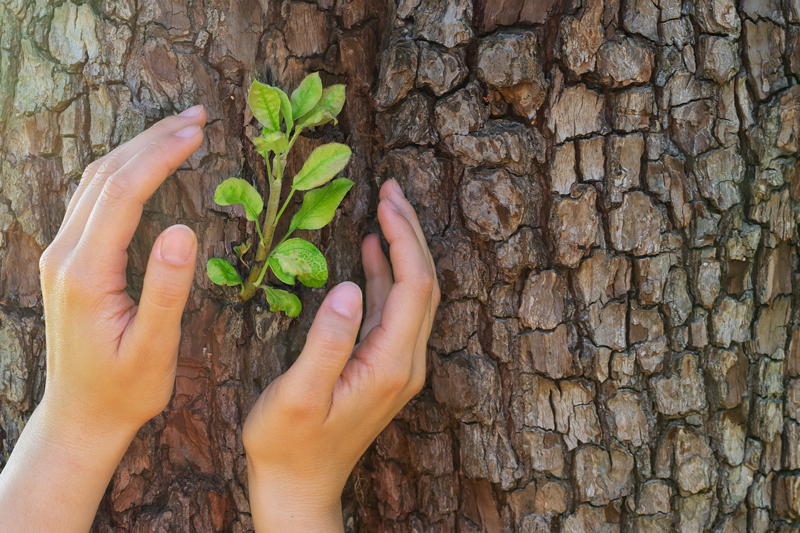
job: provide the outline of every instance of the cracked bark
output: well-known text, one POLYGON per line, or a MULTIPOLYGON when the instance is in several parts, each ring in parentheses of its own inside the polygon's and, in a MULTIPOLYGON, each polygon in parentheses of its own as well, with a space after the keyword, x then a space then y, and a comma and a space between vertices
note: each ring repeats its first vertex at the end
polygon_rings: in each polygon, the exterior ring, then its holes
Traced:
MULTIPOLYGON (((223 176, 242 175, 264 189, 264 175, 248 145, 243 88, 254 78, 292 87, 308 71, 321 70, 326 83, 346 82, 348 102, 339 127, 327 127, 298 143, 303 155, 324 141, 347 141, 355 152, 348 174, 357 184, 331 227, 314 237, 330 259, 332 281, 363 279, 357 262, 360 235, 375 228, 376 189, 383 179, 397 177, 417 207, 437 261, 444 298, 429 349, 429 385, 390 425, 359 464, 344 497, 348 531, 795 531, 800 520, 800 327, 796 224, 800 213, 798 67, 800 8, 796 1, 664 0, 469 1, 257 0, 36 2, 0 4, 0 461, 6 458, 42 391, 45 348, 36 262, 55 232, 84 165, 161 117, 200 101, 210 110, 206 143, 150 201, 131 250, 130 282, 136 292, 152 238, 166 225, 181 221, 198 231, 201 263, 247 235, 244 223, 211 204, 212 189, 223 176)), ((141 430, 113 479, 95 522, 96 531, 250 531, 239 428, 242 417, 264 385, 291 364, 324 290, 302 290, 306 313, 296 321, 273 316, 257 301, 241 307, 207 282, 200 266, 186 314, 175 395, 166 411, 141 430)))

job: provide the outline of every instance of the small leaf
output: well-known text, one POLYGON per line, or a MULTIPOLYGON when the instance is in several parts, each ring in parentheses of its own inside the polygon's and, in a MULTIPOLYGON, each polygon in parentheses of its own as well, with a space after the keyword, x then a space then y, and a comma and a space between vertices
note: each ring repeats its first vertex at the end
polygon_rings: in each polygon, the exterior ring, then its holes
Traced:
POLYGON ((292 218, 289 228, 289 232, 299 229, 313 230, 322 228, 331 221, 337 208, 354 183, 346 178, 338 178, 321 188, 309 191, 304 196, 302 206, 292 218))
POLYGON ((239 259, 244 262, 243 256, 249 251, 252 246, 252 241, 249 237, 247 240, 237 245, 233 246, 233 249, 239 259))
POLYGON ((323 255, 317 247, 308 241, 297 238, 287 240, 276 247, 272 252, 269 259, 269 263, 278 278, 287 283, 281 276, 286 275, 293 285, 295 276, 303 285, 314 288, 323 286, 327 280, 328 274, 327 263, 323 255))
POLYGON ((235 205, 241 205, 245 211, 246 218, 251 221, 256 221, 263 208, 263 200, 261 196, 251 184, 240 178, 228 178, 217 186, 214 196, 214 200, 217 204, 222 206, 235 205))
POLYGON ((280 131, 280 114, 281 100, 279 95, 274 87, 264 84, 254 80, 251 85, 248 94, 248 104, 254 117, 269 131, 280 131))
POLYGON ((323 91, 322 84, 319 73, 315 72, 305 77, 298 87, 291 93, 292 114, 295 119, 301 117, 314 108, 320 100, 323 91))
POLYGON ((283 117, 286 127, 287 135, 293 127, 293 120, 292 107, 289 98, 283 90, 276 88, 281 102, 281 113, 283 117))
POLYGON ((298 190, 309 190, 324 184, 345 167, 350 159, 351 151, 348 146, 338 143, 330 143, 318 147, 312 151, 302 168, 294 177, 292 187, 298 190))
POLYGON ((335 84, 324 89, 318 106, 327 109, 333 117, 336 117, 342 110, 345 103, 346 95, 345 84, 335 84))
POLYGON ((212 258, 208 260, 206 269, 209 279, 217 285, 228 286, 234 286, 241 285, 242 281, 238 272, 227 260, 220 258, 212 258))
POLYGON ((298 297, 294 294, 284 290, 263 285, 260 287, 264 290, 267 301, 269 303, 271 312, 276 312, 283 311, 287 317, 295 317, 299 315, 302 309, 302 305, 298 297))
POLYGON ((321 125, 335 118, 341 111, 345 102, 345 86, 341 84, 336 84, 324 89, 319 102, 314 109, 298 121, 298 126, 306 128, 321 125))
POLYGON ((266 159, 271 151, 276 153, 285 151, 288 146, 288 140, 285 134, 279 131, 271 132, 264 129, 261 135, 252 139, 252 141, 258 152, 266 159))

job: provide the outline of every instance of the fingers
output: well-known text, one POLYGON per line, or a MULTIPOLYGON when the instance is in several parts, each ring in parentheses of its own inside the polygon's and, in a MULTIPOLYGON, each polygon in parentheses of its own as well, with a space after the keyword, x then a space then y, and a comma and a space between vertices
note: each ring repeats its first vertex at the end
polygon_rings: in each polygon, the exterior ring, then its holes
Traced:
POLYGON ((119 258, 124 254, 137 227, 146 201, 169 175, 199 147, 203 137, 201 128, 196 125, 190 125, 175 132, 162 135, 150 141, 126 163, 106 180, 88 219, 77 246, 77 253, 91 253, 99 268, 119 268, 119 258))
POLYGON ((409 222, 412 226, 419 241, 430 261, 433 268, 433 261, 429 251, 425 237, 416 213, 413 207, 403 193, 401 188, 395 179, 390 179, 385 182, 381 188, 379 194, 380 199, 389 199, 398 207, 400 212, 409 222))
POLYGON ((429 260, 411 224, 403 215, 400 209, 391 198, 385 198, 378 205, 378 218, 383 232, 390 246, 390 258, 395 281, 386 300, 379 326, 375 327, 370 335, 379 346, 388 347, 406 347, 401 353, 407 355, 396 360, 397 364, 408 364, 413 353, 413 348, 430 305, 430 297, 434 282, 434 277, 429 260))
POLYGON ((404 195, 398 183, 394 180, 388 180, 381 189, 380 194, 382 198, 391 199, 399 208, 404 217, 407 219, 414 229, 418 239, 430 263, 434 276, 434 283, 433 292, 431 300, 431 316, 438 305, 441 297, 436 270, 435 263, 429 248, 416 212, 411 204, 404 195))
POLYGON ((108 177, 125 165, 129 160, 153 141, 190 125, 204 125, 206 120, 206 113, 203 107, 199 105, 187 109, 179 115, 166 117, 132 139, 117 147, 108 154, 90 164, 85 170, 80 183, 67 208, 59 233, 66 246, 73 247, 79 239, 86 223, 108 177))
POLYGON ((427 341, 429 337, 435 312, 440 300, 440 291, 436 274, 436 268, 423 231, 415 210, 403 193, 398 183, 394 180, 388 180, 381 189, 380 196, 391 200, 399 207, 401 212, 414 229, 418 239, 428 259, 433 276, 433 287, 430 299, 430 306, 423 321, 423 325, 419 332, 414 352, 414 361, 412 372, 415 376, 422 375, 424 380, 425 368, 425 362, 427 354, 427 341))
POLYGON ((194 232, 184 225, 174 225, 162 232, 157 239, 152 249, 144 279, 143 288, 139 304, 131 329, 126 334, 137 348, 146 347, 146 351, 151 351, 156 347, 165 351, 163 355, 168 359, 176 353, 180 334, 181 317, 191 287, 195 266, 197 242, 194 232))
POLYGON ((361 330, 362 340, 380 322, 385 302, 393 282, 391 267, 381 248, 379 237, 375 234, 371 234, 364 238, 361 250, 363 267, 366 279, 366 313, 361 330))
POLYGON ((326 414, 330 405, 333 389, 342 371, 353 351, 362 317, 362 296, 360 288, 352 282, 343 282, 330 291, 321 305, 307 336, 306 343, 297 360, 284 376, 286 380, 286 389, 293 400, 308 402, 311 407, 323 407, 326 414))

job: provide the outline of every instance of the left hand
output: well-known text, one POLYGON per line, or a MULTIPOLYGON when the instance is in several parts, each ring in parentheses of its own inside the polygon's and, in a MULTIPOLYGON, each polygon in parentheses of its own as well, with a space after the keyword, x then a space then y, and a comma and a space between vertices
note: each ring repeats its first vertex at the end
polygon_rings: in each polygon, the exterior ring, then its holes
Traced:
POLYGON ((193 278, 197 243, 193 232, 183 225, 171 226, 157 238, 151 253, 138 306, 126 293, 127 249, 140 220, 145 202, 168 176, 202 143, 206 113, 199 105, 180 115, 168 117, 88 166, 70 202, 58 234, 42 256, 40 266, 47 343, 46 382, 43 398, 30 418, 0 476, 0 532, 37 531, 88 532, 108 482, 139 427, 166 407, 173 390, 182 313, 193 278))
POLYGON ((173 388, 182 313, 193 278, 197 245, 194 233, 187 226, 177 225, 166 229, 157 239, 152 249, 138 306, 126 292, 127 249, 139 222, 145 203, 163 181, 199 147, 203 139, 201 125, 205 123, 205 113, 200 107, 198 115, 168 117, 89 166, 69 204, 60 230, 40 259, 42 291, 46 320, 47 350, 46 385, 40 408, 56 418, 91 428, 99 424, 125 432, 135 431, 167 405, 173 388))

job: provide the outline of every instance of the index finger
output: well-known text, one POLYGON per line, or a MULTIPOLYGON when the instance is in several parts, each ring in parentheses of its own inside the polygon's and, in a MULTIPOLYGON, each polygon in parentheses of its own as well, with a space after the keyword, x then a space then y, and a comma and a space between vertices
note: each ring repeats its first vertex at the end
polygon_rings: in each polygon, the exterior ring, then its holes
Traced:
POLYGON ((167 132, 172 132, 192 123, 204 124, 206 119, 204 106, 196 105, 177 115, 166 117, 134 137, 116 147, 112 151, 89 164, 85 170, 79 184, 66 209, 60 232, 68 226, 73 213, 82 209, 78 206, 83 204, 83 210, 88 212, 78 224, 80 232, 87 217, 106 178, 112 174, 137 153, 151 140, 167 132), (97 189, 93 194, 89 189, 97 189))
POLYGON ((119 256, 125 253, 139 222, 146 201, 172 172, 186 160, 201 144, 203 137, 201 128, 196 125, 191 125, 173 133, 165 133, 147 143, 126 163, 107 179, 96 203, 86 223, 85 229, 78 244, 78 253, 90 249, 96 262, 102 265, 106 259, 116 268, 120 264, 119 256))

